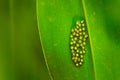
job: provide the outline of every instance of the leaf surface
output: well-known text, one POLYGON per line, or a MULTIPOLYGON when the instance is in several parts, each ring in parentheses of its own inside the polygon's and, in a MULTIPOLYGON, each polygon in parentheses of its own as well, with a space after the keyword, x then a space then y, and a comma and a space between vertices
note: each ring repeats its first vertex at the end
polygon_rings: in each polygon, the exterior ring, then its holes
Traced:
POLYGON ((93 65, 92 56, 90 48, 89 39, 87 42, 85 58, 85 64, 82 64, 84 65, 80 67, 76 67, 73 63, 71 59, 71 55, 69 47, 70 47, 69 44, 71 26, 72 28, 74 23, 75 25, 75 21, 80 19, 84 19, 84 13, 82 3, 80 0, 62 0, 64 1, 56 0, 49 0, 51 1, 45 0, 38 0, 37 12, 38 16, 38 21, 39 27, 38 25, 40 37, 41 38, 41 42, 44 52, 44 57, 45 57, 49 72, 52 80, 88 80, 94 80, 94 70, 93 65))

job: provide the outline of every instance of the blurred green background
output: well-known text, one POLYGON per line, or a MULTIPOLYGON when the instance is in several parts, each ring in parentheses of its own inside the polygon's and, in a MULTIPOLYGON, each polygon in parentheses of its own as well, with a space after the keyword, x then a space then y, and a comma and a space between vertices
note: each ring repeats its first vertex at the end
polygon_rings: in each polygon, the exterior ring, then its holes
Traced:
POLYGON ((39 38, 38 30, 37 26, 36 7, 36 1, 34 0, 0 0, 0 80, 49 80, 49 76, 48 73, 42 52, 41 46, 39 38))

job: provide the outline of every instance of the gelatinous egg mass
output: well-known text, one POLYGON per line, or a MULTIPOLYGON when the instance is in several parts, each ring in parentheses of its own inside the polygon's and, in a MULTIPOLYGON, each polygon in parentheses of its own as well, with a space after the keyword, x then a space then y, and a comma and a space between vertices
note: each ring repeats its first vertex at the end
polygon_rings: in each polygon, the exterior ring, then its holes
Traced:
POLYGON ((80 66, 84 63, 84 59, 82 58, 84 58, 84 54, 86 53, 85 47, 87 38, 88 38, 88 34, 86 32, 86 25, 84 21, 84 20, 80 21, 76 21, 75 27, 71 29, 70 38, 70 50, 72 58, 73 63, 74 61, 75 66, 80 66))

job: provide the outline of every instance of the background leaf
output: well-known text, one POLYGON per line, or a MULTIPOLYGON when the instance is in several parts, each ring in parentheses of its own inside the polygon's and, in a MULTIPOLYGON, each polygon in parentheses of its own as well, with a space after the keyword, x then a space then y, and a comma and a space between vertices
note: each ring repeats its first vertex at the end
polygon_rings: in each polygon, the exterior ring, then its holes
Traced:
POLYGON ((48 70, 47 70, 43 55, 39 39, 38 31, 37 26, 36 8, 36 4, 35 0, 0 0, 0 80, 49 80, 50 76, 49 78, 48 70))

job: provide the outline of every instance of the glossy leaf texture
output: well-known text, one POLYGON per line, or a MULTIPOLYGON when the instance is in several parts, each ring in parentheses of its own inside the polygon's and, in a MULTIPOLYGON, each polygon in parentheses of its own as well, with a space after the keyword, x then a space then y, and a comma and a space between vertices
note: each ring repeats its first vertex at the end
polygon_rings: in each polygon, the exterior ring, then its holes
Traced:
POLYGON ((34 0, 0 0, 0 80, 48 80, 50 79, 46 65, 44 59, 43 55, 39 38, 38 30, 37 26, 36 7, 36 1, 34 0))
POLYGON ((45 0, 37 0, 37 7, 38 25, 40 37, 42 39, 40 39, 42 46, 43 52, 49 73, 50 73, 51 80, 88 80, 93 80, 95 79, 94 70, 93 64, 91 51, 90 46, 89 39, 87 40, 86 53, 84 59, 85 63, 80 67, 76 67, 73 63, 71 59, 71 55, 69 47, 71 46, 69 45, 70 39, 70 31, 72 27, 74 27, 75 22, 78 20, 84 19, 85 18, 84 13, 82 2, 81 0, 49 0, 51 1, 45 0))

